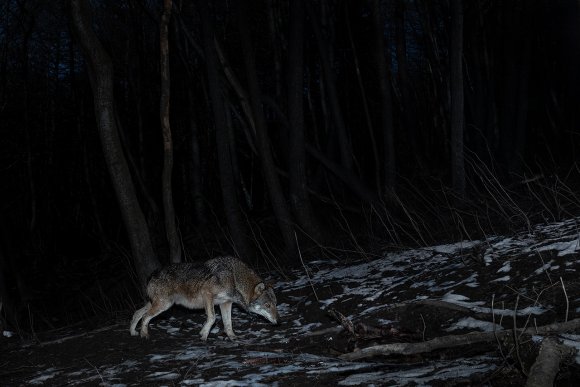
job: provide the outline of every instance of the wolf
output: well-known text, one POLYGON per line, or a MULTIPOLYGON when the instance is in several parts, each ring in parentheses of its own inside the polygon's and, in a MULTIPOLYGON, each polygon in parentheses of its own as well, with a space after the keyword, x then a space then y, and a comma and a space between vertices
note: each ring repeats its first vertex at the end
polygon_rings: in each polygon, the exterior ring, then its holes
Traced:
POLYGON ((168 309, 175 304, 181 305, 191 309, 205 309, 207 319, 199 333, 203 341, 207 340, 210 331, 216 319, 214 306, 219 305, 226 335, 233 341, 236 336, 232 328, 231 311, 233 302, 247 311, 263 316, 273 324, 278 324, 279 317, 276 305, 276 297, 271 286, 265 284, 255 272, 239 259, 229 256, 224 256, 211 259, 202 263, 184 263, 172 264, 154 273, 149 280, 147 287, 148 302, 134 313, 130 327, 131 336, 137 336, 136 326, 141 319, 140 337, 149 338, 148 325, 151 319, 168 309))

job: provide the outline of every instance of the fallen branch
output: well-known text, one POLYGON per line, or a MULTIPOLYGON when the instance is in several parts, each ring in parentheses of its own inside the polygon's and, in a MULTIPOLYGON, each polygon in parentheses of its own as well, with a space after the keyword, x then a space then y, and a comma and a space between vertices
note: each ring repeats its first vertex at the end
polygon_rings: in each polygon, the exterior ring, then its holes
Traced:
MULTIPOLYGON (((442 308, 467 314, 471 314, 474 313, 472 310, 466 307, 448 302, 440 300, 428 299, 420 300, 413 303, 416 304, 430 306, 437 308, 442 308)), ((476 314, 482 314, 481 312, 476 314)), ((411 304, 406 304, 409 305, 411 304)))
MULTIPOLYGON (((458 347, 478 343, 496 341, 496 336, 500 341, 509 340, 514 334, 514 330, 506 330, 499 332, 475 332, 462 335, 456 335, 437 337, 429 341, 417 343, 396 343, 373 346, 369 347, 353 352, 341 355, 341 358, 347 360, 355 360, 380 355, 407 355, 430 352, 438 349, 458 347)), ((545 334, 560 333, 580 329, 580 319, 575 319, 570 321, 561 323, 555 323, 535 328, 528 328, 524 330, 517 330, 518 332, 532 334, 545 334)))
POLYGON ((336 334, 341 332, 345 329, 341 326, 337 327, 332 327, 306 333, 305 336, 309 337, 316 336, 331 334, 336 334))
POLYGON ((561 364, 564 359, 574 354, 575 350, 568 346, 558 343, 555 339, 548 337, 543 340, 537 357, 534 363, 530 369, 529 375, 526 383, 526 387, 535 387, 552 386, 561 364))
POLYGON ((38 345, 42 347, 54 344, 59 344, 72 339, 75 339, 89 335, 113 329, 121 325, 123 325, 119 323, 116 324, 99 328, 94 330, 74 335, 62 337, 58 339, 43 342, 39 342, 38 345))
POLYGON ((327 313, 337 320, 342 326, 342 327, 352 335, 356 337, 356 333, 355 332, 353 323, 341 313, 333 309, 328 309, 327 313))

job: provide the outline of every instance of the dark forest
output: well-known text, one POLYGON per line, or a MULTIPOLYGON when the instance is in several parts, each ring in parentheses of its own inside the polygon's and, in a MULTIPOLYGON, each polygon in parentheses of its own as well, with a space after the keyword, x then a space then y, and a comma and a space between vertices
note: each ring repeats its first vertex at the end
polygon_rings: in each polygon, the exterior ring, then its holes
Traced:
POLYGON ((371 256, 378 251, 421 246, 529 229, 533 223, 573 218, 580 210, 580 3, 575 0, 372 0, 364 1, 328 0, 184 1, 178 0, 2 0, 0 4, 0 295, 4 322, 23 337, 40 330, 54 329, 96 316, 135 308, 152 271, 173 262, 198 261, 225 254, 236 256, 251 265, 282 273, 313 258, 332 257, 347 261, 371 256))

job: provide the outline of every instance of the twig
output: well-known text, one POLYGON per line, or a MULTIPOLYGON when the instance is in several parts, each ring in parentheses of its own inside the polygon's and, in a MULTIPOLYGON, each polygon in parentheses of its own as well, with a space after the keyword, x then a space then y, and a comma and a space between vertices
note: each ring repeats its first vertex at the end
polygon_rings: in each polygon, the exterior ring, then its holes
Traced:
POLYGON ((493 333, 495 338, 501 355, 504 360, 506 360, 506 356, 503 352, 502 346, 499 339, 497 335, 495 319, 494 303, 495 297, 495 292, 492 296, 491 309, 492 313, 493 333))
POLYGON ((54 344, 59 344, 69 340, 78 338, 112 329, 123 324, 119 323, 116 324, 99 328, 91 331, 85 332, 79 334, 68 336, 53 340, 44 342, 40 342, 38 345, 42 347, 54 344))
POLYGON ((519 350, 519 337, 517 333, 517 312, 519 301, 519 293, 516 298, 515 307, 514 305, 513 322, 513 333, 514 345, 517 359, 520 365, 520 367, 523 373, 527 376, 527 373, 525 369, 524 370, 524 365, 521 358, 519 350))
POLYGON ((319 336, 322 335, 339 333, 344 330, 344 326, 340 326, 336 327, 332 327, 315 331, 309 332, 304 335, 307 337, 319 336))
POLYGON ((536 253, 537 253, 542 263, 542 269, 546 275, 551 285, 553 285, 554 284, 546 267, 545 267, 546 265, 542 256, 539 250, 537 249, 536 248, 536 253))
POLYGON ((100 372, 97 367, 92 364, 88 359, 84 358, 84 359, 89 365, 95 369, 97 373, 100 378, 103 385, 107 385, 106 384, 100 372))
POLYGON ((296 232, 294 231, 295 238, 300 260, 305 270, 310 285, 314 293, 315 297, 318 302, 320 301, 318 297, 315 289, 312 282, 308 269, 304 263, 300 247, 298 241, 296 232))
POLYGON ((423 325, 422 336, 422 340, 425 341, 425 337, 426 325, 424 318, 422 314, 420 314, 420 316, 422 320, 423 325))
POLYGON ((569 311, 569 298, 568 298, 566 290, 562 277, 560 275, 560 280, 565 297, 566 301, 566 310, 565 321, 568 321, 569 311))

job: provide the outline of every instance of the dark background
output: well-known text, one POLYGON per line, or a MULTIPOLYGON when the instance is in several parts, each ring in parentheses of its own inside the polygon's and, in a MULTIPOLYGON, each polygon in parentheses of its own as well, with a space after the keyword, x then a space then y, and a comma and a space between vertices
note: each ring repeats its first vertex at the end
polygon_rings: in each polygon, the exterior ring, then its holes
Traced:
MULTIPOLYGON (((477 237, 529 227, 531 223, 555 220, 576 215, 579 207, 577 158, 580 130, 580 3, 575 0, 478 0, 461 2, 417 0, 349 1, 307 1, 298 24, 287 0, 225 1, 174 1, 169 23, 170 117, 173 150, 172 193, 180 249, 187 260, 205 259, 220 254, 239 253, 247 262, 284 271, 301 257, 339 256, 354 259, 374 250, 477 237), (452 122, 452 37, 453 5, 462 10, 461 81, 463 121, 452 122), (212 66, 218 81, 208 79, 208 39, 204 40, 203 21, 208 22, 227 64, 219 59, 212 66), (309 212, 300 216, 291 174, 303 172, 309 212), (454 176, 453 124, 461 127, 464 171, 454 176), (232 187, 224 187, 218 144, 227 144, 232 187), (292 53, 292 26, 303 33, 304 60, 301 64, 292 53), (293 116, 288 92, 292 85, 301 92, 303 111, 293 116), (267 142, 261 141, 250 118, 261 114, 267 142), (212 89, 223 101, 221 133, 212 89), (231 214, 241 213, 241 230, 232 230, 231 214), (224 204, 224 192, 237 204, 234 210, 224 204), (241 92, 254 103, 248 115, 241 92), (270 187, 279 186, 278 203, 270 187), (297 86, 293 74, 304 81, 297 86), (386 76, 381 84, 381 66, 386 76), (267 148, 272 158, 263 158, 267 148)), ((129 240, 122 215, 104 156, 109 149, 100 140, 86 55, 73 26, 69 1, 1 0, 0 5, 0 291, 5 319, 22 332, 58 327, 87 317, 132 308, 139 290, 139 259, 129 240)), ((157 264, 169 263, 162 184, 164 153, 160 113, 161 80, 159 38, 163 1, 97 0, 86 2, 94 31, 113 64, 115 124, 157 264)))

